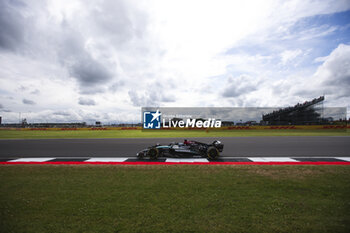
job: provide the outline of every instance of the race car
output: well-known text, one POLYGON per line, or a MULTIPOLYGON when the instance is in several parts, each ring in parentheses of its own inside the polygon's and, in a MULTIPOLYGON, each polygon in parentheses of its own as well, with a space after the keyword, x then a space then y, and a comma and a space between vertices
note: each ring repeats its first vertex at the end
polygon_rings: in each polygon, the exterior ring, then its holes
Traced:
POLYGON ((137 157, 141 159, 141 158, 148 157, 151 159, 156 159, 159 157, 185 157, 198 156, 210 159, 216 159, 223 150, 224 145, 220 141, 216 140, 212 143, 208 144, 196 141, 189 141, 185 139, 183 143, 177 143, 173 142, 168 145, 163 145, 157 144, 141 151, 137 153, 137 157))

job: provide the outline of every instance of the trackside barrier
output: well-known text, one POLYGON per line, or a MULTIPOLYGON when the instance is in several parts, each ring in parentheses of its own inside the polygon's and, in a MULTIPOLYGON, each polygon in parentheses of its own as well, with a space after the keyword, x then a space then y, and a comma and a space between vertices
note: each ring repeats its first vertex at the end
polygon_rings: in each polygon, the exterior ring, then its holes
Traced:
POLYGON ((231 126, 226 128, 228 129, 226 130, 246 130, 255 129, 253 127, 247 126, 231 126))
POLYGON ((327 125, 323 126, 323 129, 343 129, 350 128, 349 126, 343 125, 330 125, 326 126, 327 125))
POLYGON ((296 126, 270 126, 269 130, 270 129, 296 129, 296 126))

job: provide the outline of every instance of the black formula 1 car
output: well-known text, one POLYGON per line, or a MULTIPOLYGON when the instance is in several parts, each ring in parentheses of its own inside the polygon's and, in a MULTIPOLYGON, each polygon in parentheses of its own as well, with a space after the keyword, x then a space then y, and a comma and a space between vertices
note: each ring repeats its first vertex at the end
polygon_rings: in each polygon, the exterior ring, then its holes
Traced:
POLYGON ((157 144, 141 151, 137 153, 137 157, 140 158, 148 157, 151 159, 156 159, 159 157, 182 157, 197 156, 204 157, 209 159, 213 159, 217 158, 222 151, 224 146, 221 142, 217 140, 210 144, 203 143, 196 141, 189 141, 185 139, 183 143, 177 143, 173 142, 168 145, 161 145, 157 144))

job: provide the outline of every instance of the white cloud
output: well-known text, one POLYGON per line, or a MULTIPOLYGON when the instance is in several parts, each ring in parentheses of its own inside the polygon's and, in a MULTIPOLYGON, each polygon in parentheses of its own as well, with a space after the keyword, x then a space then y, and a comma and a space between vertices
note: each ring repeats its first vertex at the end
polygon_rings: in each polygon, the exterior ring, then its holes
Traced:
POLYGON ((22 100, 23 104, 31 105, 35 105, 36 103, 33 101, 28 99, 24 99, 22 100))
POLYGON ((298 49, 294 50, 287 50, 281 53, 281 61, 283 65, 285 65, 289 62, 293 60, 297 57, 302 54, 302 50, 301 49, 298 49))
MULTIPOLYGON (((3 105, 13 112, 4 113, 4 120, 17 121, 16 112, 26 112, 34 120, 46 119, 52 121, 61 121, 65 119, 93 121, 99 118, 108 121, 122 121, 122 117, 139 120, 139 107, 147 105, 172 106, 266 106, 282 104, 292 104, 310 95, 301 96, 295 93, 304 93, 306 80, 329 80, 324 73, 336 74, 337 80, 344 79, 334 71, 343 69, 329 61, 330 57, 338 56, 339 62, 347 62, 338 55, 330 54, 314 76, 316 65, 301 67, 295 65, 307 56, 311 48, 308 41, 334 34, 338 27, 331 25, 319 25, 303 28, 296 33, 289 29, 299 20, 311 16, 333 13, 349 9, 349 1, 304 1, 300 0, 280 1, 218 1, 149 1, 129 0, 107 1, 61 1, 47 0, 40 4, 35 1, 2 1, 3 16, 0 21, 0 95, 3 105), (288 37, 292 41, 303 40, 304 49, 286 41, 288 37), (23 104, 25 99, 33 101, 35 105, 23 104), (283 91, 279 91, 277 86, 284 86, 283 91)), ((338 80, 328 84, 332 90, 341 85, 338 80)), ((312 61, 322 62, 321 58, 312 57, 312 61)), ((338 50, 347 50, 339 46, 338 50)), ((323 88, 321 81, 318 87, 323 88)))
MULTIPOLYGON (((322 95, 326 95, 326 102, 328 106, 344 106, 349 108, 350 98, 349 92, 350 88, 350 45, 341 44, 336 48, 327 56, 323 58, 324 62, 318 67, 314 74, 307 76, 302 75, 298 76, 291 76, 284 80, 275 83, 275 88, 283 89, 286 96, 298 96, 307 99, 313 98, 322 95)), ((276 94, 280 95, 283 93, 278 93, 276 94)))
POLYGON ((346 97, 350 100, 349 92, 350 88, 350 45, 341 44, 336 48, 332 52, 325 61, 317 70, 314 76, 315 79, 317 79, 318 88, 323 88, 325 94, 329 94, 335 99, 346 97))
POLYGON ((79 100, 79 104, 81 105, 92 106, 96 105, 95 101, 92 99, 80 97, 79 100))
POLYGON ((327 60, 328 56, 324 56, 322 57, 318 57, 314 59, 314 63, 317 63, 322 62, 322 63, 327 60))
POLYGON ((258 85, 255 79, 247 75, 242 75, 238 77, 229 77, 222 94, 223 97, 239 97, 239 96, 248 94, 258 89, 258 85))

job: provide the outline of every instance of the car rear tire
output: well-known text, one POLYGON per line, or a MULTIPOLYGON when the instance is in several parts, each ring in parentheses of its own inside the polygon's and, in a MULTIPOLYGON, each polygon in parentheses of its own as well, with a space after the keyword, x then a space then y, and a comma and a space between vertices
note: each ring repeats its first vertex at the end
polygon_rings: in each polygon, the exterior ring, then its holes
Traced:
POLYGON ((156 148, 152 148, 148 150, 147 154, 150 158, 151 159, 157 159, 159 155, 159 150, 156 148))
POLYGON ((207 151, 207 158, 210 159, 215 159, 219 156, 219 152, 217 148, 213 147, 209 147, 207 151))

